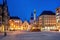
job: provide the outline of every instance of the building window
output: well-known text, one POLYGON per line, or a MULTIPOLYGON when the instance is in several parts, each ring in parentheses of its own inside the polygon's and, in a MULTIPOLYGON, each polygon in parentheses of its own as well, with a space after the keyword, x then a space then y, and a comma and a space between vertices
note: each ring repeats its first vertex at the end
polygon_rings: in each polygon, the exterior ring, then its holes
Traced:
POLYGON ((0 8, 0 14, 2 14, 2 8, 0 8))
POLYGON ((60 20, 58 20, 58 23, 60 23, 60 20))

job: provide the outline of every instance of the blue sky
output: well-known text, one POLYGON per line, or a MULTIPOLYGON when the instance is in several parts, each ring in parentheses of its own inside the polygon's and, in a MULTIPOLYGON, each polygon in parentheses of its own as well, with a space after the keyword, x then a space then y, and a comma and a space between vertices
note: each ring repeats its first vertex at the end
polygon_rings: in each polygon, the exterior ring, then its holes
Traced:
MULTIPOLYGON (((42 11, 47 10, 49 10, 55 12, 55 9, 60 6, 60 0, 7 0, 9 12, 10 14, 10 16, 18 16, 18 17, 22 19, 20 20, 26 20, 24 19, 29 20, 30 20, 31 12, 33 12, 35 8, 36 10, 36 16, 39 16, 40 15, 42 11)), ((0 0, 0 3, 2 3, 2 0, 0 0)))

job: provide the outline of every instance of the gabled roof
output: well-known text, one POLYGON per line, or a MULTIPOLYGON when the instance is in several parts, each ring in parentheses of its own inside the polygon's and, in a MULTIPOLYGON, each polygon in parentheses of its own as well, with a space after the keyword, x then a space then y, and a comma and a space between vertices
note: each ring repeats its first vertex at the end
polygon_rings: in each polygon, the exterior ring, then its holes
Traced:
POLYGON ((23 23, 23 25, 29 25, 29 22, 25 20, 23 23))
POLYGON ((40 16, 43 15, 55 15, 55 13, 51 11, 43 11, 40 15, 40 16))

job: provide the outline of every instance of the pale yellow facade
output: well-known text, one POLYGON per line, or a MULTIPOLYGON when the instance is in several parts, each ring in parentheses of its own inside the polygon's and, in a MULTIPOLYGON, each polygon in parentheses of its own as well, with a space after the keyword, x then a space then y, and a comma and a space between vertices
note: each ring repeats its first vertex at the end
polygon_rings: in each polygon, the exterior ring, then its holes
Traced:
POLYGON ((9 30, 22 30, 20 28, 22 24, 22 21, 17 19, 10 19, 9 22, 10 25, 9 30))
POLYGON ((39 23, 38 21, 40 28, 41 26, 41 30, 44 30, 49 31, 53 29, 56 29, 56 16, 54 15, 41 15, 39 18, 39 23))

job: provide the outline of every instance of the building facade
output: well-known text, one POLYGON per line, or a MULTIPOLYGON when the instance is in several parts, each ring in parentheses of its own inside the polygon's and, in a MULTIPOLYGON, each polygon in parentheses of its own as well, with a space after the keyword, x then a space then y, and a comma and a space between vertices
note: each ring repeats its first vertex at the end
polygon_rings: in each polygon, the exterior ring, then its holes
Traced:
POLYGON ((21 30, 22 22, 19 17, 15 16, 11 17, 10 18, 9 23, 10 25, 9 30, 21 30))
POLYGON ((50 11, 43 11, 39 17, 38 21, 39 20, 39 22, 38 22, 40 27, 41 27, 41 30, 48 31, 57 29, 56 28, 56 17, 55 13, 54 13, 50 11))
POLYGON ((4 30, 8 30, 9 25, 8 21, 10 16, 9 15, 8 11, 7 0, 3 0, 3 4, 0 4, 0 26, 1 28, 2 26, 4 30), (3 27, 3 26, 4 26, 5 27, 3 27))
POLYGON ((29 23, 25 20, 22 25, 21 28, 21 30, 23 30, 27 31, 29 26, 29 23))
POLYGON ((2 24, 2 5, 0 3, 0 28, 2 24))
POLYGON ((60 7, 56 9, 56 20, 57 28, 60 32, 60 7))

